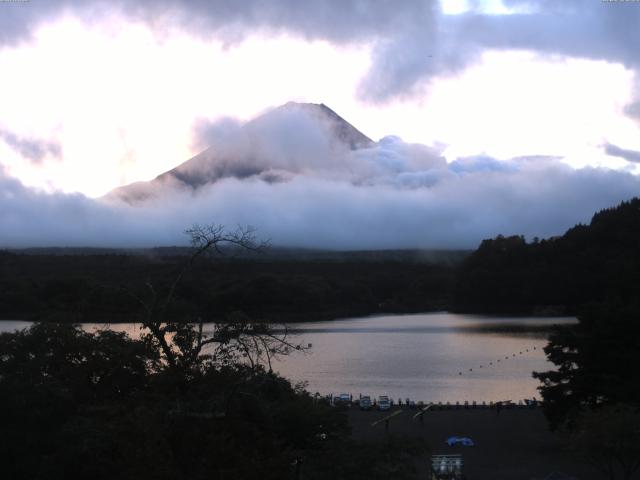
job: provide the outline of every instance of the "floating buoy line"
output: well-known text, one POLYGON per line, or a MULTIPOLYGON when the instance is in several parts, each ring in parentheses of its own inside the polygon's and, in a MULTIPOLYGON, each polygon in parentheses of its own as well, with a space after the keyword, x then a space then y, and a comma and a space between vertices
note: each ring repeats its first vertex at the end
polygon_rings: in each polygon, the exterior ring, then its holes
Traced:
MULTIPOLYGON (((487 368, 494 365, 494 361, 495 364, 500 363, 505 360, 509 360, 517 357, 518 356, 523 355, 532 351, 538 350, 537 346, 533 346, 525 349, 515 353, 511 354, 511 356, 505 354, 504 358, 499 358, 495 360, 489 361, 488 364, 481 364, 476 368, 487 368)), ((458 373, 459 376, 463 375, 463 370, 460 370, 458 373)), ((473 368, 468 368, 467 372, 473 372, 473 368)))

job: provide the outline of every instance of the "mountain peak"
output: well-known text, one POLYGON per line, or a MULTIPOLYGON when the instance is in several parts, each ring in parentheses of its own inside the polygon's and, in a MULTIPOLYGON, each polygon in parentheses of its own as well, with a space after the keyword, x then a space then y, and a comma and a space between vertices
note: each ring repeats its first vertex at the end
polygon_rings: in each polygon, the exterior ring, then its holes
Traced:
MULTIPOLYGON (((323 149, 330 145, 339 149, 354 150, 371 146, 375 143, 325 104, 289 102, 265 113, 244 124, 235 134, 231 147, 212 146, 176 167, 159 175, 151 182, 139 182, 118 188, 109 193, 107 197, 118 198, 129 203, 134 203, 158 196, 164 190, 175 188, 193 190, 227 177, 245 178, 262 175, 269 182, 275 174, 271 170, 283 170, 293 174, 301 168, 300 163, 309 155, 322 155, 323 149), (306 123, 310 132, 305 138, 304 131, 293 133, 299 123, 306 123), (310 150, 301 156, 301 147, 307 140, 311 140, 310 146, 304 146, 310 150), (295 117, 300 112, 307 118, 295 117), (327 139, 316 144, 318 138, 327 139)), ((334 152, 327 150, 325 154, 328 166, 334 152)))
POLYGON ((317 119, 328 123, 331 133, 340 141, 348 145, 350 149, 355 150, 361 148, 365 148, 375 143, 375 142, 361 132, 330 108, 323 103, 311 103, 290 101, 269 111, 253 120, 252 122, 263 121, 263 119, 268 119, 271 115, 275 115, 282 112, 304 112, 317 119))

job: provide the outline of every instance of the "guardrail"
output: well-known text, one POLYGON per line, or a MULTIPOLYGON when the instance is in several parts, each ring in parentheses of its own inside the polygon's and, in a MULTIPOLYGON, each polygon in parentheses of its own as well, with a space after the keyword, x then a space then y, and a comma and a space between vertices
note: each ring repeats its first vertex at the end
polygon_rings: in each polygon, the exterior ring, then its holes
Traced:
MULTIPOLYGON (((411 409, 421 409, 428 405, 433 410, 488 409, 494 409, 498 410, 509 409, 537 408, 542 405, 541 401, 535 398, 530 399, 493 401, 475 401, 435 402, 415 401, 408 398, 395 401, 390 396, 389 398, 392 407, 405 407, 411 409)), ((338 405, 359 406, 359 401, 362 396, 356 397, 350 394, 332 395, 321 395, 317 392, 313 397, 318 401, 326 401, 332 405, 338 405)), ((377 409, 377 397, 370 396, 372 409, 377 409)))

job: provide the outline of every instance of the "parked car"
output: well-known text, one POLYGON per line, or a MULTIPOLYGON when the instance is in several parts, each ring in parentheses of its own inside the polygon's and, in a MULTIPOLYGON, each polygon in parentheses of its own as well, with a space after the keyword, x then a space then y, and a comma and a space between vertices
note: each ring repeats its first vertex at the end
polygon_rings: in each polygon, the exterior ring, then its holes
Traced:
POLYGON ((372 401, 370 397, 368 396, 362 396, 359 400, 359 406, 360 410, 370 410, 372 407, 372 401))
POLYGON ((378 401, 378 410, 382 411, 389 410, 391 406, 391 403, 388 396, 379 396, 378 401))
POLYGON ((336 405, 345 405, 350 406, 351 404, 351 397, 350 395, 345 393, 340 393, 342 394, 336 394, 333 398, 333 404, 336 405))
POLYGON ((472 439, 467 437, 460 437, 452 436, 447 439, 446 442, 449 446, 455 446, 459 445, 464 446, 471 446, 471 447, 475 445, 472 439))

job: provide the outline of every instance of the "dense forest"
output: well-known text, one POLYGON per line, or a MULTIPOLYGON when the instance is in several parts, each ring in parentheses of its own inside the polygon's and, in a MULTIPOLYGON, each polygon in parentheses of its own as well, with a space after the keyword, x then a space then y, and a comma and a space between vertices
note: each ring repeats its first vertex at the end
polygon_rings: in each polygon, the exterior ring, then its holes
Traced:
MULTIPOLYGON (((312 254, 304 251, 285 255, 268 251, 264 254, 237 257, 230 255, 199 259, 181 280, 173 307, 174 318, 187 319, 201 317, 211 321, 218 320, 235 311, 241 311, 254 318, 272 321, 304 321, 387 312, 415 312, 446 309, 450 302, 455 272, 454 267, 467 252, 447 252, 429 256, 422 255, 418 252, 366 252, 312 254)), ((138 298, 148 294, 148 284, 158 291, 166 291, 189 259, 184 249, 164 249, 141 252, 103 251, 77 251, 70 253, 64 250, 53 250, 0 252, 0 318, 80 322, 103 321, 115 322, 135 320, 139 312, 138 298)))
POLYGON ((594 215, 589 225, 578 225, 568 230, 564 235, 544 240, 535 239, 529 243, 521 236, 503 237, 483 241, 479 248, 463 262, 458 272, 452 308, 456 311, 483 313, 544 313, 577 314, 582 305, 592 302, 615 301, 626 303, 638 297, 640 290, 640 198, 635 198, 614 208, 602 210, 594 215))

